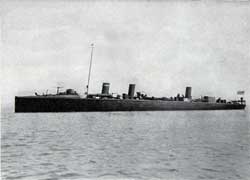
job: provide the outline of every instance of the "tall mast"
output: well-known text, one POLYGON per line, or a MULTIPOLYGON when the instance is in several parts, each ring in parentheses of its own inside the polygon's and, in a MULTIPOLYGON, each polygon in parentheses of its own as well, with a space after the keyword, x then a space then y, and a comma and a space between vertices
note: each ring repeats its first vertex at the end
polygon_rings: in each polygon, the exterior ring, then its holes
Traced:
POLYGON ((87 88, 87 92, 86 93, 88 97, 89 87, 90 77, 91 73, 92 63, 93 53, 94 45, 92 42, 91 47, 91 54, 90 61, 89 70, 88 79, 87 88))

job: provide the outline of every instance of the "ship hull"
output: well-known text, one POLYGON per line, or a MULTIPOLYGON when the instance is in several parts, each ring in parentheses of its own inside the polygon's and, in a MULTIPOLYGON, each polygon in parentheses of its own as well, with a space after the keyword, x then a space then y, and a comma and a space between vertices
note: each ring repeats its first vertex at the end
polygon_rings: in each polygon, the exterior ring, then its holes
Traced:
POLYGON ((174 101, 152 100, 141 100, 127 99, 123 100, 119 99, 97 99, 75 98, 58 98, 36 97, 15 97, 15 112, 79 112, 102 111, 160 111, 183 110, 223 110, 242 109, 246 108, 244 104, 215 103, 195 102, 174 101))

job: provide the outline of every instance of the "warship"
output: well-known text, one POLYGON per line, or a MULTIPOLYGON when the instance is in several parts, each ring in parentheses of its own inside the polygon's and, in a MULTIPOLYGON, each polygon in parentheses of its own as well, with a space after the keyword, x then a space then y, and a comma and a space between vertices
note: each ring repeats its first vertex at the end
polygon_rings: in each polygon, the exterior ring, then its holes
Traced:
MULTIPOLYGON (((74 89, 68 89, 64 92, 59 91, 60 87, 57 87, 57 94, 44 94, 40 95, 36 93, 34 96, 15 96, 15 113, 26 112, 80 112, 103 111, 160 111, 183 110, 228 110, 245 109, 246 105, 246 101, 241 96, 239 100, 226 100, 221 98, 217 98, 209 96, 204 96, 194 99, 192 97, 192 87, 186 87, 185 95, 178 94, 173 97, 159 97, 149 96, 143 92, 135 92, 135 84, 129 84, 128 93, 116 94, 109 92, 110 87, 110 83, 106 82, 102 83, 102 89, 100 93, 94 94, 89 93, 89 86, 91 71, 93 52, 93 44, 92 46, 89 70, 86 97, 81 97, 74 89)), ((243 94, 245 91, 239 91, 238 94, 243 94)))

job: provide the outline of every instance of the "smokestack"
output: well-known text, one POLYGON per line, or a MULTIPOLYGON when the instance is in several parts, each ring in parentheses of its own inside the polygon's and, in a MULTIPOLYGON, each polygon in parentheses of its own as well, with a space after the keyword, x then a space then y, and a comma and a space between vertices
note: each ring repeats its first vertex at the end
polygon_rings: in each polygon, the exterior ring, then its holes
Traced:
POLYGON ((134 97, 135 89, 135 84, 129 84, 129 88, 128 93, 129 99, 132 99, 134 97))
POLYGON ((191 99, 192 98, 191 93, 192 87, 186 87, 185 98, 191 99))
POLYGON ((102 91, 101 94, 109 94, 109 91, 110 83, 103 83, 102 87, 102 91))

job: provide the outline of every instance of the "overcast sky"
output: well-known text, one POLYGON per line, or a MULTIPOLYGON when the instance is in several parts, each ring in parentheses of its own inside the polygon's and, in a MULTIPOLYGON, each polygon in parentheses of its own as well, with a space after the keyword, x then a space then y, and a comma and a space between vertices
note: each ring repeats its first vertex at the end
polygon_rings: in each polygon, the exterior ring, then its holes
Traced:
POLYGON ((15 95, 26 95, 45 92, 48 88, 50 93, 54 93, 56 85, 62 85, 66 88, 74 88, 80 93, 86 91, 87 78, 90 55, 90 44, 95 43, 90 90, 92 92, 100 92, 102 82, 111 82, 110 92, 118 93, 127 92, 129 83, 136 83, 136 91, 145 91, 148 95, 161 96, 173 96, 179 93, 184 93, 186 86, 193 86, 193 96, 207 95, 235 99, 237 90, 245 90, 247 97, 250 93, 250 2, 244 1, 150 1, 110 2, 72 1, 7 1, 2 1, 1 12, 2 53, 3 57, 1 72, 2 76, 2 101, 12 103, 15 95))

